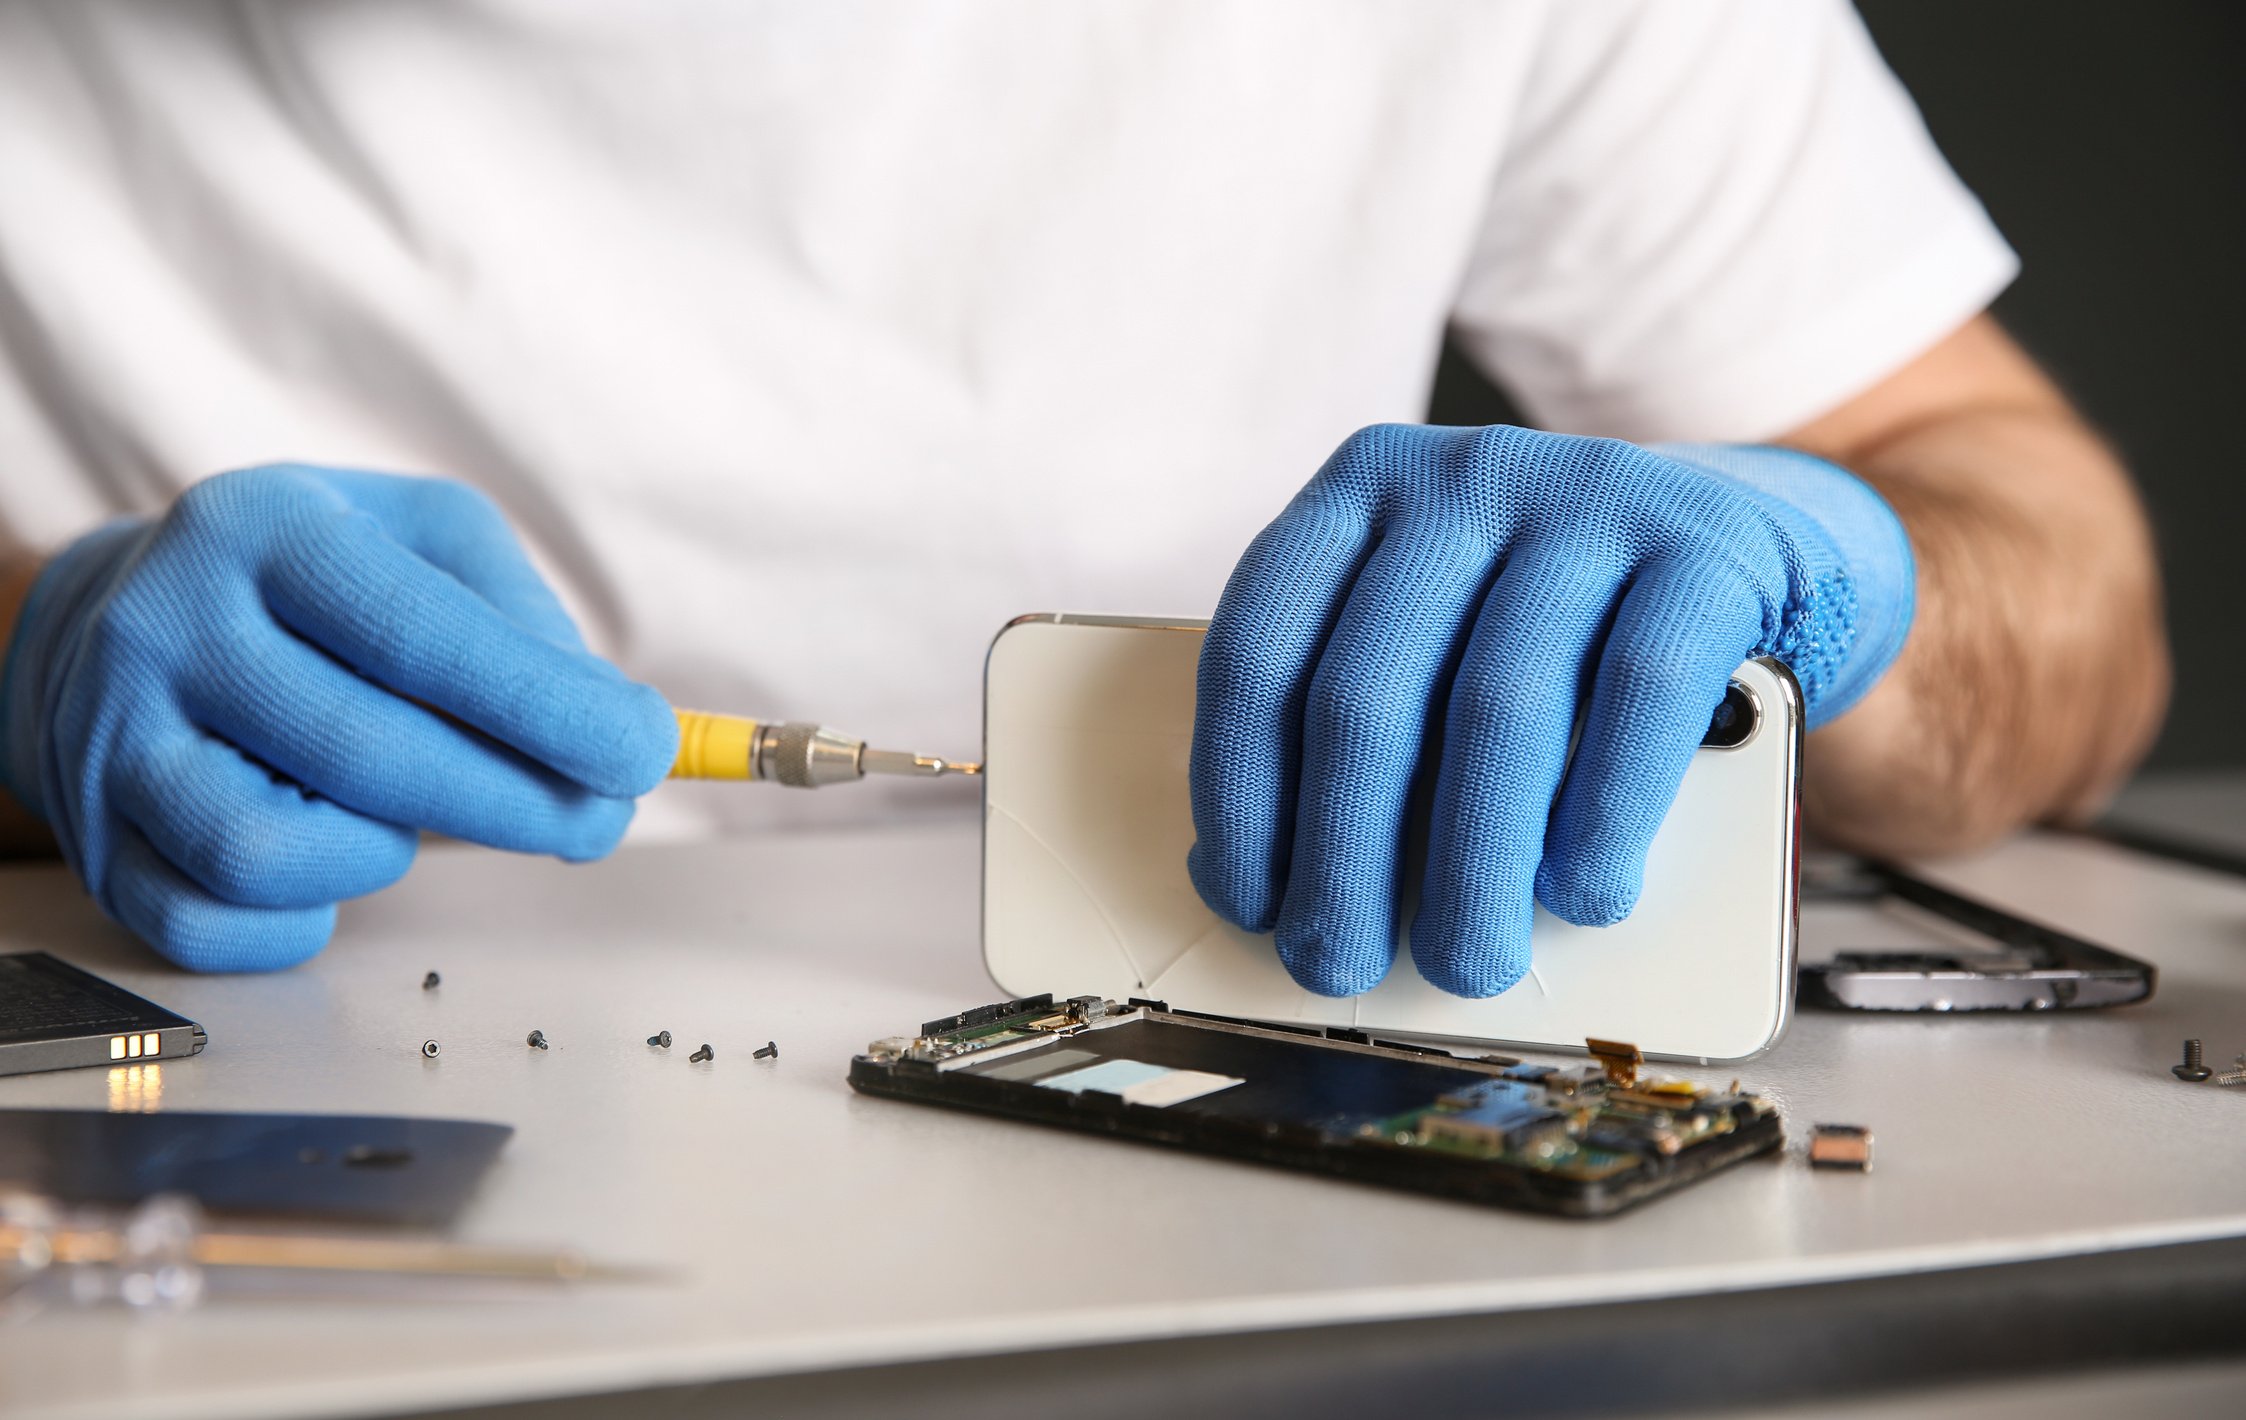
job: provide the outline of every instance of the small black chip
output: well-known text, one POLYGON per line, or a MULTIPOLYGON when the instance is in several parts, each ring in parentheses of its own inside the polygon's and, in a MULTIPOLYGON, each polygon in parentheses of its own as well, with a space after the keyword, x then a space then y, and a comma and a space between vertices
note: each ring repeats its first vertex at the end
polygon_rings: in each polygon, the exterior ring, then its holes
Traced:
POLYGON ((112 1065, 191 1056, 203 1050, 207 1038, 201 1026, 44 952, 0 954, 0 1076, 86 1066, 112 1065))

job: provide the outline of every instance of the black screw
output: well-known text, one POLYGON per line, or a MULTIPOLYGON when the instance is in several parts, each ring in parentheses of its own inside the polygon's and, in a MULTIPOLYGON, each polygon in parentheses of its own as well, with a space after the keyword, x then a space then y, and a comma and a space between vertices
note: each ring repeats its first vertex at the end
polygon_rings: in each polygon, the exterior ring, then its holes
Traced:
POLYGON ((752 1058, 761 1059, 776 1058, 779 1052, 775 1043, 768 1041, 765 1046, 752 1052, 752 1058))
POLYGON ((2183 1062, 2172 1067, 2172 1072, 2178 1079, 2190 1082, 2201 1082, 2207 1080, 2212 1072, 2203 1062, 2203 1047, 2201 1039, 2194 1038, 2183 1041, 2183 1062))
POLYGON ((548 1049, 549 1045, 541 1030, 533 1029, 526 1038, 526 1045, 542 1050, 548 1049))
POLYGON ((673 1044, 672 1034, 667 1030, 663 1030, 656 1034, 647 1038, 647 1045, 668 1048, 673 1044))
POLYGON ((432 970, 426 973, 422 983, 422 989, 429 990, 437 988, 441 983, 441 977, 437 971, 432 970))
POLYGON ((689 1056, 690 1062, 714 1061, 714 1052, 708 1043, 704 1043, 698 1050, 689 1056))
POLYGON ((421 1054, 426 1058, 436 1059, 440 1052, 440 1046, 438 1041, 434 1039, 424 1040, 421 1046, 421 1054))

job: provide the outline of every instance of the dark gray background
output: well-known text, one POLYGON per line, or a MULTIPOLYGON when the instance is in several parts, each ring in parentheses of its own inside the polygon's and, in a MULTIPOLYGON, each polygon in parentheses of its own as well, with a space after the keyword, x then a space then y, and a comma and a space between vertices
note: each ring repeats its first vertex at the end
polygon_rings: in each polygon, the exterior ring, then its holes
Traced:
MULTIPOLYGON (((2227 0, 1973 0, 1862 0, 1860 7, 1889 61, 1912 90, 1937 141, 2024 259, 2024 275, 1995 305, 2001 320, 2050 368, 2095 423, 2118 445, 2144 487, 2162 545, 2177 673, 2176 701, 2151 763, 2158 766, 2246 765, 2246 737, 2237 732, 2246 703, 2246 640, 2236 622, 2246 570, 2246 489, 2237 416, 2246 393, 2246 32, 2246 6, 2227 0)), ((1511 422, 1506 403, 1454 352, 1446 351, 1429 413, 1435 423, 1511 422)))

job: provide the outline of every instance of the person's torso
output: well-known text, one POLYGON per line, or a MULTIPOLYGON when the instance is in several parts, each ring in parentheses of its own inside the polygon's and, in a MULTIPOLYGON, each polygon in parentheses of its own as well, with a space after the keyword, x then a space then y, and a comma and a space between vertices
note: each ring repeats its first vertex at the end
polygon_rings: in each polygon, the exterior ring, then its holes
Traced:
POLYGON ((830 721, 900 747, 973 752, 983 649, 1005 618, 1030 609, 1207 615, 1238 552, 1353 427, 1421 415, 1444 320, 1479 228, 1543 8, 1346 5, 401 4, 313 6, 77 5, 9 14, 0 53, 1 315, 0 441, 25 450, 2 515, 32 537, 59 538, 110 507, 154 505, 192 479, 243 464, 291 459, 463 476, 501 499, 601 646, 680 703, 830 721))

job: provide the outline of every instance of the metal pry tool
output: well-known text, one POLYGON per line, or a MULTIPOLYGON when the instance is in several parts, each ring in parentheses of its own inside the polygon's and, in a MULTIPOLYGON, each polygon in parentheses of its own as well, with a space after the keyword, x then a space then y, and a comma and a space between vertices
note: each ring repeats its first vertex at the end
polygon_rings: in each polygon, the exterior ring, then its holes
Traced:
POLYGON ((801 722, 762 722, 742 717, 679 709, 680 748, 669 777, 686 779, 765 780, 792 787, 815 788, 859 779, 869 774, 930 778, 951 775, 980 775, 982 764, 870 747, 860 740, 823 726, 801 722))

